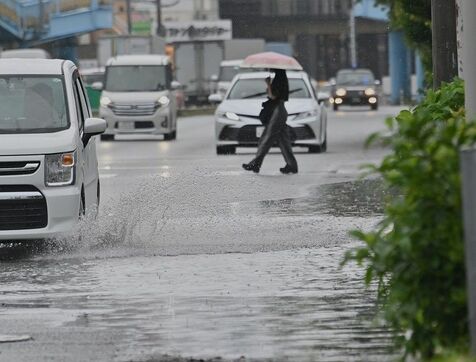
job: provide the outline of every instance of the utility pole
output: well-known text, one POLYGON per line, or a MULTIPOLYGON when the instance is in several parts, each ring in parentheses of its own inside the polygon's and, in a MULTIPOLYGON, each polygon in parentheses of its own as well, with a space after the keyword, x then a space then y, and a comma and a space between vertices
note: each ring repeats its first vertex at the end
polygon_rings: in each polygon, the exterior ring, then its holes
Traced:
POLYGON ((356 30, 355 11, 355 7, 356 1, 352 0, 351 3, 350 15, 349 19, 350 35, 350 48, 351 66, 353 69, 357 68, 357 55, 356 34, 356 30))
POLYGON ((39 3, 39 20, 37 28, 37 35, 39 39, 43 33, 45 29, 45 9, 44 4, 42 0, 40 0, 39 3))
POLYGON ((458 74, 460 78, 464 79, 463 68, 463 49, 464 45, 463 32, 463 6, 464 0, 456 0, 457 26, 457 40, 458 62, 458 74))
POLYGON ((162 24, 162 7, 161 0, 156 0, 156 7, 157 25, 156 32, 157 36, 163 36, 164 34, 164 30, 162 24))
POLYGON ((456 26, 456 11, 455 0, 431 0, 432 32, 432 48, 434 87, 436 89, 440 87, 442 82, 449 82, 458 75, 457 45, 456 26))
MULTIPOLYGON (((470 344, 472 355, 476 356, 476 225, 475 221, 476 215, 476 191, 474 187, 476 180, 476 148, 461 151, 462 186, 462 190, 465 237, 465 253, 467 285, 468 305, 468 310, 469 316, 468 320, 470 336, 470 344)), ((462 31, 462 43, 463 65, 465 85, 465 100, 466 116, 468 120, 476 121, 476 72, 474 67, 476 66, 476 49, 473 45, 473 37, 476 31, 476 1, 472 0, 464 0, 459 3, 460 17, 462 13, 462 23, 465 27, 462 31)))
POLYGON ((126 10, 127 22, 128 34, 131 35, 132 33, 132 22, 131 5, 131 0, 126 0, 126 10))

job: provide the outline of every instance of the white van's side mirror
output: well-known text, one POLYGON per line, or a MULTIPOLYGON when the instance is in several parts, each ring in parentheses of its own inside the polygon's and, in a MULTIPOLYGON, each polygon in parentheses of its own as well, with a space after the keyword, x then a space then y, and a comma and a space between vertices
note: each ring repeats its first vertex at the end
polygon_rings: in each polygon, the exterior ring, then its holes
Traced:
POLYGON ((209 103, 213 104, 217 104, 222 102, 223 100, 223 96, 221 94, 215 93, 216 94, 211 94, 208 98, 209 103))
POLYGON ((171 89, 174 90, 178 90, 182 89, 182 87, 181 83, 175 80, 171 82, 171 89))
POLYGON ((93 90, 102 91, 103 89, 103 83, 101 82, 94 82, 91 86, 91 87, 93 90))
POLYGON ((91 137, 104 133, 107 127, 107 123, 104 119, 96 118, 87 118, 85 121, 84 127, 83 142, 84 146, 86 146, 91 138, 91 137))

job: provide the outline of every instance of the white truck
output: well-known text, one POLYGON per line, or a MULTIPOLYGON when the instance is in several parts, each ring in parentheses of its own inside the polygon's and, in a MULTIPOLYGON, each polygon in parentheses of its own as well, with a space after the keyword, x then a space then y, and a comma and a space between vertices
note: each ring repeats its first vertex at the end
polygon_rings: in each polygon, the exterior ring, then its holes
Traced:
POLYGON ((97 53, 98 66, 104 67, 110 58, 122 55, 133 55, 156 54, 165 54, 165 42, 164 38, 153 36, 127 35, 119 36, 103 36, 98 40, 97 53))
POLYGON ((264 51, 266 42, 262 39, 229 39, 231 40, 211 41, 179 42, 174 44, 174 56, 175 72, 177 81, 185 87, 184 91, 188 104, 199 104, 206 103, 210 94, 216 92, 219 83, 220 68, 223 61, 232 60, 239 60, 245 58, 247 55, 264 51))

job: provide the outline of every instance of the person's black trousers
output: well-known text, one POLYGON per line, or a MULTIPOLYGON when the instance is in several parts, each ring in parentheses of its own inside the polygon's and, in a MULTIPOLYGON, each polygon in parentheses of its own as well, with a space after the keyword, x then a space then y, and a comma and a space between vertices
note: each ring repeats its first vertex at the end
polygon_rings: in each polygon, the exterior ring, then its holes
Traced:
POLYGON ((256 164, 260 167, 265 157, 269 151, 272 146, 276 143, 278 144, 285 160, 286 164, 293 169, 297 170, 298 165, 296 159, 293 154, 291 141, 288 132, 286 123, 281 124, 271 124, 266 127, 264 131, 262 136, 259 141, 257 153, 255 158, 252 163, 256 164))

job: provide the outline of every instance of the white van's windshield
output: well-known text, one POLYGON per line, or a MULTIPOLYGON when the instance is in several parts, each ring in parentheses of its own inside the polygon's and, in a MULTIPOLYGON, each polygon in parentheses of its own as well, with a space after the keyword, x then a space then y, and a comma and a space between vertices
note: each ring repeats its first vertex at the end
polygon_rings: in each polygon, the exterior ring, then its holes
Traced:
POLYGON ((167 69, 165 66, 133 65, 129 66, 111 66, 107 68, 105 90, 115 92, 137 92, 158 91, 167 90, 167 69))
POLYGON ((4 76, 0 75, 0 133, 43 133, 60 131, 69 127, 69 120, 67 112, 65 89, 62 77, 50 76, 4 76))

